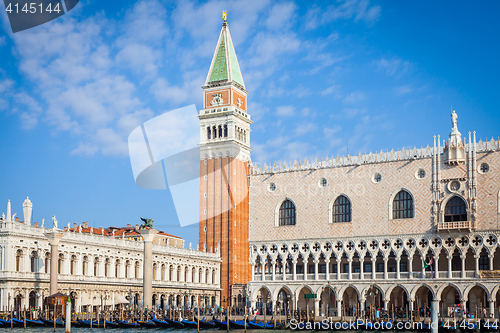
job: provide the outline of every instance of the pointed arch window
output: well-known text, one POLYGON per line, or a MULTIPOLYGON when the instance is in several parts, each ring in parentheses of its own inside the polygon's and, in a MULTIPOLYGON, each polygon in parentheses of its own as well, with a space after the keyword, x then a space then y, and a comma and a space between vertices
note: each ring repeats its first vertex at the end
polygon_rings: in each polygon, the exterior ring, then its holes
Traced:
POLYGON ((224 137, 227 138, 228 136, 228 129, 227 125, 224 125, 224 137))
POLYGON ((16 255, 16 271, 18 271, 19 272, 21 268, 21 263, 22 253, 23 255, 22 250, 17 250, 16 255))
POLYGON ((217 137, 217 127, 215 126, 212 127, 212 132, 213 132, 212 134, 214 139, 218 138, 217 137))
POLYGON ((30 260, 30 271, 32 272, 36 272, 36 261, 38 257, 36 250, 31 253, 30 260))
POLYGON ((218 135, 219 133, 218 137, 221 138, 222 138, 223 134, 222 130, 222 126, 220 124, 218 127, 218 135))
POLYGON ((393 219, 405 219, 414 217, 414 210, 413 199, 410 193, 404 190, 398 192, 393 201, 392 209, 393 211, 393 219))
POLYGON ((209 127, 207 127, 207 139, 211 139, 211 128, 209 127))
POLYGON ((349 199, 345 196, 341 195, 334 201, 332 209, 332 222, 335 223, 347 222, 351 222, 351 203, 349 199))
POLYGON ((465 202, 461 197, 455 196, 447 202, 446 207, 445 205, 444 220, 446 222, 467 221, 467 207, 465 202))
POLYGON ((294 204, 291 200, 287 199, 281 205, 279 211, 279 226, 296 225, 296 208, 294 204))
POLYGON ((48 273, 49 272, 50 262, 50 253, 46 253, 44 263, 44 269, 45 273, 48 273))
POLYGON ((72 255, 70 262, 70 274, 73 275, 75 274, 76 256, 75 255, 72 255))
POLYGON ((83 257, 82 266, 82 275, 87 275, 87 271, 88 257, 86 256, 83 257))

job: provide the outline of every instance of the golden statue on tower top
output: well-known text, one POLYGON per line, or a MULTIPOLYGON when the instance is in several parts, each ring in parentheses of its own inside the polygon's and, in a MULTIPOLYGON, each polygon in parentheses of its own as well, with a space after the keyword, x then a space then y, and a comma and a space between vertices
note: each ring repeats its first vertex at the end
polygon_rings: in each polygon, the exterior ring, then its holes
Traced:
POLYGON ((227 20, 227 14, 225 10, 222 12, 222 17, 224 22, 228 21, 227 20))

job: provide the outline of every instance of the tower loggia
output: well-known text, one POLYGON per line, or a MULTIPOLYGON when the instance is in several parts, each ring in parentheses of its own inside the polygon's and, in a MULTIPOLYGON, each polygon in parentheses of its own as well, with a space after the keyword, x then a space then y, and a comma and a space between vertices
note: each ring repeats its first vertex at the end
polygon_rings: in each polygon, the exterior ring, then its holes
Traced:
POLYGON ((199 248, 210 253, 219 249, 222 261, 220 280, 222 290, 221 297, 227 299, 229 304, 231 285, 247 283, 250 279, 248 232, 248 165, 250 161, 250 132, 251 118, 247 112, 247 94, 233 45, 227 22, 224 18, 220 35, 203 90, 204 96, 204 108, 199 112, 200 126, 200 201, 199 248))

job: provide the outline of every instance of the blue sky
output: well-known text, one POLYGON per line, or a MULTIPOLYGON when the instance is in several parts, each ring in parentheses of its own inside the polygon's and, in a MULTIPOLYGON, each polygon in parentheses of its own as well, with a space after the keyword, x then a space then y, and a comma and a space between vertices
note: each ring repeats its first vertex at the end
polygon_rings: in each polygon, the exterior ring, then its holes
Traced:
POLYGON ((467 2, 463 1, 424 2, 408 1, 382 1, 274 2, 266 0, 193 2, 189 1, 88 1, 83 1, 68 14, 53 22, 13 35, 2 9, 0 41, 0 180, 0 212, 5 211, 7 199, 12 199, 13 211, 22 216, 22 202, 27 195, 33 201, 35 222, 56 215, 61 225, 88 220, 95 227, 139 223, 139 216, 154 218, 156 227, 185 238, 187 242, 197 243, 197 225, 180 228, 167 191, 141 189, 135 185, 129 161, 126 139, 131 130, 145 121, 166 111, 193 104, 201 109, 203 85, 221 28, 221 11, 227 10, 230 29, 249 97, 249 112, 253 118, 251 143, 253 161, 260 163, 299 159, 352 154, 430 145, 434 135, 448 136, 450 129, 450 107, 457 109, 460 131, 464 134, 475 129, 479 138, 498 137, 500 121, 498 92, 500 72, 498 63, 500 32, 497 16, 500 6, 498 1, 467 2))

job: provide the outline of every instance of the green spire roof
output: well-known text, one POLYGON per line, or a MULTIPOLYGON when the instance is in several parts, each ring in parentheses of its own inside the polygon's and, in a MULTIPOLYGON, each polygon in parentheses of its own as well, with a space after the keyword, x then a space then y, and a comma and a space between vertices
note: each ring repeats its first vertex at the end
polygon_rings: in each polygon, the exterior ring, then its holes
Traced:
POLYGON ((239 66, 227 23, 224 22, 214 55, 207 78, 205 85, 209 85, 212 83, 223 81, 230 82, 235 82, 245 88, 244 83, 239 66))

